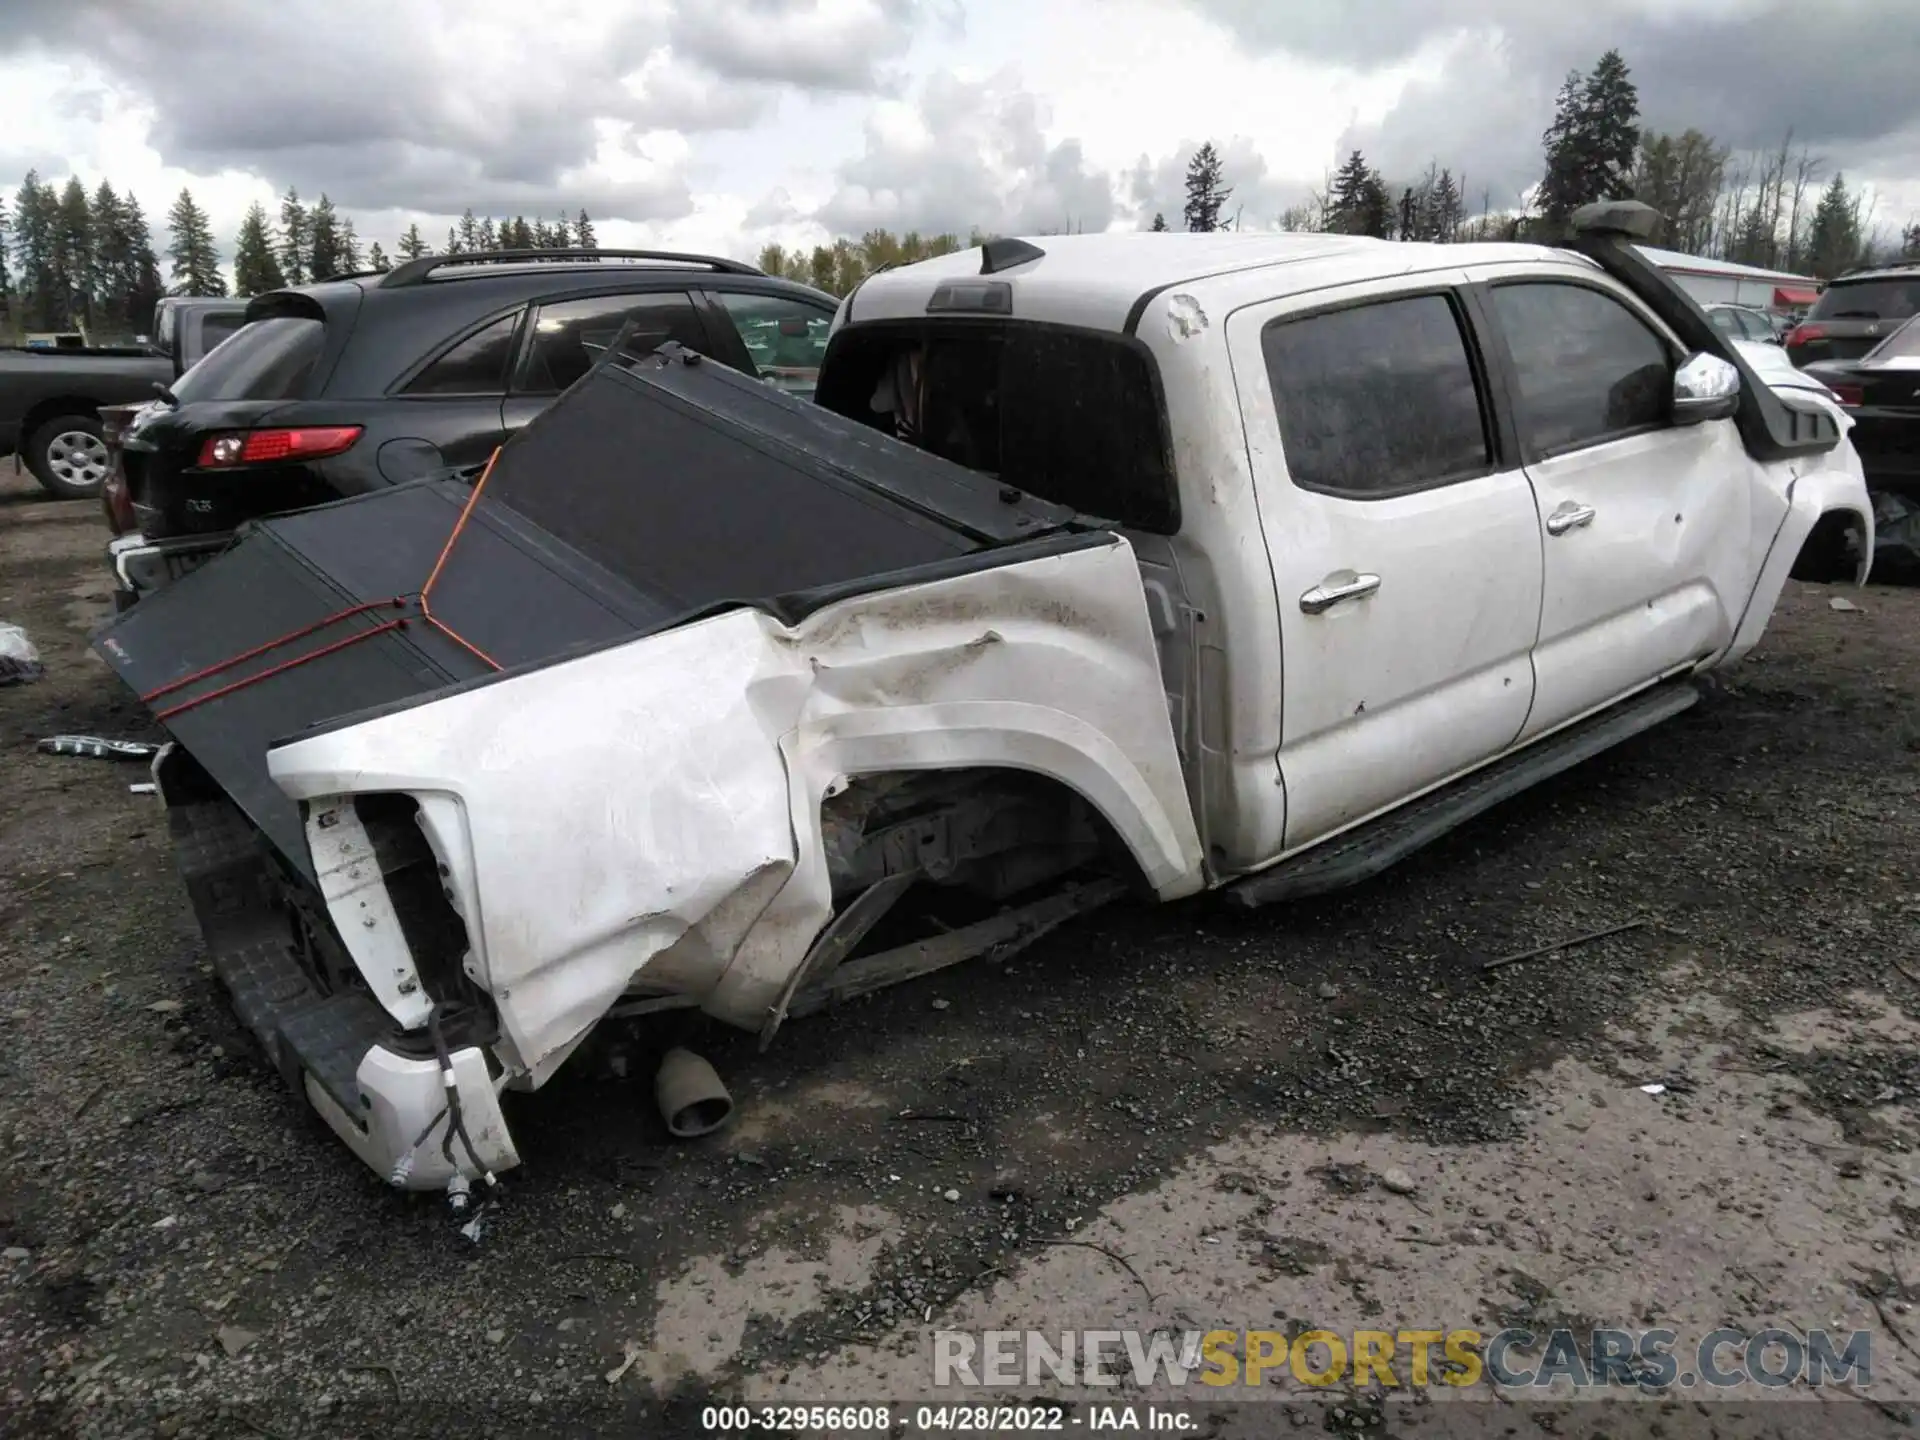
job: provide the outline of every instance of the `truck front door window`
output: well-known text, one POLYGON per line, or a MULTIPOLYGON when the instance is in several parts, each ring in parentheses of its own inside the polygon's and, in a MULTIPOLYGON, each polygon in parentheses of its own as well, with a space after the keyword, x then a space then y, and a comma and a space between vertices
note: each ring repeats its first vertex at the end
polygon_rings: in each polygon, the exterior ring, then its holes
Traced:
POLYGON ((1495 286, 1491 299, 1513 359, 1518 396, 1518 422, 1523 445, 1532 457, 1553 455, 1668 424, 1670 417, 1673 356, 1659 335, 1619 300, 1587 286, 1553 282, 1524 282, 1495 286))

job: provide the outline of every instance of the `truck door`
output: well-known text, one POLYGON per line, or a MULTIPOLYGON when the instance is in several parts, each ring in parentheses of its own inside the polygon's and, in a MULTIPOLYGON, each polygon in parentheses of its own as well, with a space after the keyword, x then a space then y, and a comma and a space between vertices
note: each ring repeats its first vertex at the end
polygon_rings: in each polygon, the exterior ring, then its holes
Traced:
POLYGON ((1536 696, 1522 739, 1530 739, 1714 654, 1730 644, 1778 512, 1755 513, 1756 489, 1766 478, 1742 446, 1732 419, 1677 426, 1672 419, 1673 376, 1683 349, 1636 301, 1597 276, 1545 268, 1532 274, 1500 275, 1483 294, 1494 331, 1488 347, 1508 370, 1517 437, 1538 504, 1538 544, 1545 557, 1541 624, 1534 652, 1536 696))
POLYGON ((1472 337, 1455 273, 1397 279, 1244 307, 1228 319, 1228 343, 1279 605, 1283 675, 1279 769, 1287 798, 1286 847, 1310 844, 1495 756, 1516 741, 1534 694, 1529 656, 1539 619, 1543 566, 1533 494, 1496 422, 1488 371, 1472 337))

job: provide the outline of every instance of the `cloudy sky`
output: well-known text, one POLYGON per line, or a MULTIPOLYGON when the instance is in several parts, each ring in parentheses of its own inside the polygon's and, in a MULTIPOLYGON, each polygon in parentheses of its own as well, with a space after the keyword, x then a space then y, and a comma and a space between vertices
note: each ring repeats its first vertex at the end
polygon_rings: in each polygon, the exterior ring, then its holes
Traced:
POLYGON ((154 215, 190 184, 227 245, 247 205, 296 185, 307 199, 323 191, 387 248, 411 220, 437 241, 460 210, 534 217, 587 208, 605 244, 657 244, 751 257, 769 240, 802 245, 868 228, 1020 232, 1141 227, 1160 209, 1178 225, 1180 171, 1196 143, 1210 137, 1225 155, 1243 227, 1268 226, 1357 144, 1392 178, 1412 178, 1433 159, 1465 176, 1469 201, 1509 207, 1540 175, 1540 137, 1562 76, 1619 46, 1639 83, 1645 122, 1661 129, 1697 125, 1738 148, 1777 145, 1784 132, 1877 191, 1876 221, 1896 227, 1920 213, 1920 3, 1906 0, 849 0, 187 0, 0 0, 0 187, 29 169, 132 189, 154 215))

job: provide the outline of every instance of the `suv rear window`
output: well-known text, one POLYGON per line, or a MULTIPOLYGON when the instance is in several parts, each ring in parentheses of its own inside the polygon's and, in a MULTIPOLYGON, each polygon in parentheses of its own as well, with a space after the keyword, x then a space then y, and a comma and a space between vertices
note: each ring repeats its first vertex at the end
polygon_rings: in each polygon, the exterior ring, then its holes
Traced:
POLYGON ((1830 319, 1892 320, 1908 318, 1920 312, 1920 272, 1910 277, 1894 277, 1850 282, 1834 281, 1820 296, 1807 316, 1809 320, 1830 319))
POLYGON ((236 332, 229 341, 206 355, 173 384, 173 393, 183 403, 211 400, 284 400, 301 396, 325 341, 324 322, 306 317, 283 316, 256 321, 236 332))
POLYGON ((1053 326, 977 323, 948 326, 853 328, 836 337, 816 398, 824 407, 887 431, 947 460, 996 476, 1030 495, 1127 527, 1166 535, 1178 531, 1179 511, 1157 373, 1144 347, 1117 336, 1053 326))

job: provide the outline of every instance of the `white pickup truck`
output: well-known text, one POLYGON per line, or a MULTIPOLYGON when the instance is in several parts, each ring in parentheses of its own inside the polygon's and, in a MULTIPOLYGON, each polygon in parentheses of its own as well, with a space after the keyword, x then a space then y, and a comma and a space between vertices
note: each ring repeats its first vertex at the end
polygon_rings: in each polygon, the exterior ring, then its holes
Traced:
POLYGON ((1002 952, 1127 889, 1165 901, 1212 889, 1254 905, 1359 881, 1495 802, 1693 704, 1692 678, 1755 645, 1789 573, 1864 582, 1873 520, 1843 411, 1813 391, 1771 388, 1631 242, 1647 213, 1627 204, 1590 210, 1572 247, 1401 244, 1324 235, 1098 235, 1003 241, 872 277, 842 303, 812 408, 674 352, 606 363, 604 382, 659 401, 646 446, 621 451, 621 485, 559 492, 589 440, 638 410, 612 394, 565 404, 502 451, 503 476, 421 522, 438 557, 410 629, 397 581, 340 581, 344 610, 275 612, 310 654, 278 660, 255 632, 227 639, 249 677, 185 651, 217 611, 272 609, 256 577, 247 607, 221 606, 219 586, 278 545, 304 550, 303 576, 370 566, 369 546, 322 539, 377 513, 391 549, 432 486, 283 519, 106 631, 101 650, 172 726, 178 742, 156 767, 216 964, 248 1022, 346 1143, 394 1183, 427 1188, 518 1163, 500 1094, 542 1084, 602 1019, 686 1007, 771 1038, 787 1017, 985 952, 1002 952), (567 597, 628 582, 663 602, 516 664, 514 625, 561 600, 486 610, 508 580, 425 602, 470 526, 506 567, 506 540, 583 567, 567 597), (355 680, 342 657, 405 644, 458 684, 355 680), (319 646, 319 626, 344 621, 365 647, 319 646), (673 427, 709 415, 697 464, 673 427), (773 456, 789 467, 777 484, 741 479, 773 456), (893 540, 861 527, 898 508, 893 540), (917 903, 937 922, 902 930, 917 903), (265 752, 257 778, 234 755, 265 752))

